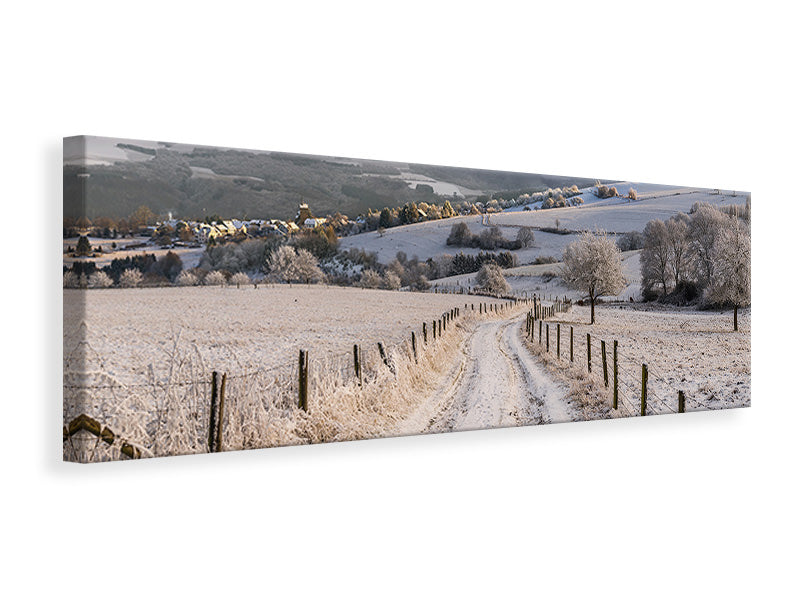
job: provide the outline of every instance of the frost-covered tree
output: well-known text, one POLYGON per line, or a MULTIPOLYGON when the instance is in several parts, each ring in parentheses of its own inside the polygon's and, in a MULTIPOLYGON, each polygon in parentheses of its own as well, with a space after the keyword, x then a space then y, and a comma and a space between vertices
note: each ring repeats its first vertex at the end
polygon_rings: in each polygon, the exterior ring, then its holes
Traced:
POLYGON ((64 272, 63 279, 63 288, 78 288, 79 277, 74 271, 69 270, 64 272))
POLYGON ((645 299, 652 293, 654 286, 661 283, 662 295, 669 293, 669 286, 671 278, 670 271, 670 245, 665 222, 656 219, 648 222, 643 231, 643 247, 640 256, 641 282, 642 294, 645 299))
POLYGON ((303 282, 310 283, 324 280, 324 275, 313 254, 304 249, 296 249, 290 246, 281 246, 272 252, 267 262, 267 270, 271 278, 276 281, 289 283, 294 282, 303 282))
POLYGON ((479 287, 492 294, 503 294, 508 292, 510 288, 503 274, 502 270, 497 264, 489 262, 482 265, 481 269, 476 273, 476 282, 479 287))
POLYGON ((222 272, 215 270, 207 273, 204 279, 203 284, 207 286, 214 286, 218 285, 221 286, 225 284, 227 280, 222 272))
POLYGON ((713 275, 709 286, 706 290, 706 300, 716 304, 732 305, 734 309, 734 331, 738 331, 738 308, 750 305, 751 285, 751 245, 750 234, 747 228, 739 218, 728 218, 728 223, 720 232, 714 245, 712 254, 713 268, 713 275))
POLYGON ((728 217, 715 208, 707 204, 699 204, 693 209, 688 235, 694 269, 699 285, 704 288, 710 284, 714 274, 714 265, 713 256, 715 243, 720 233, 728 223, 728 217))
POLYGON ((572 288, 584 292, 589 298, 591 305, 591 324, 595 323, 595 303, 597 298, 601 296, 618 294, 625 286, 625 280, 622 271, 621 254, 615 243, 603 232, 586 232, 576 241, 568 245, 563 254, 563 266, 561 272, 562 279, 572 288))
POLYGON ((307 283, 315 283, 324 280, 324 274, 318 265, 317 258, 310 252, 304 249, 298 248, 295 255, 294 260, 295 265, 294 267, 299 281, 307 283))
POLYGON ((133 268, 124 270, 120 276, 119 283, 120 287, 129 288, 137 287, 141 282, 143 277, 141 272, 138 269, 133 268))
POLYGON ((199 281, 198 277, 193 273, 189 271, 183 271, 177 276, 176 281, 177 285, 182 286, 194 286, 198 285, 199 281))
POLYGON ((296 279, 296 274, 294 270, 294 260, 295 252, 292 247, 283 245, 273 251, 267 260, 266 267, 271 279, 280 282, 290 282, 296 279))
POLYGON ((230 285, 235 285, 238 287, 242 285, 250 285, 251 281, 247 274, 241 272, 237 272, 232 275, 229 281, 230 285))
POLYGON ((690 279, 689 268, 690 261, 689 260, 688 219, 687 215, 680 213, 666 221, 666 230, 669 247, 669 261, 672 277, 676 285, 681 282, 686 281, 690 279))
POLYGON ((516 236, 516 240, 519 244, 521 248, 528 248, 534 244, 534 234, 532 228, 528 227, 520 227, 516 236))
POLYGON ((113 286, 113 280, 103 271, 95 271, 89 278, 88 284, 90 288, 107 288, 113 286))

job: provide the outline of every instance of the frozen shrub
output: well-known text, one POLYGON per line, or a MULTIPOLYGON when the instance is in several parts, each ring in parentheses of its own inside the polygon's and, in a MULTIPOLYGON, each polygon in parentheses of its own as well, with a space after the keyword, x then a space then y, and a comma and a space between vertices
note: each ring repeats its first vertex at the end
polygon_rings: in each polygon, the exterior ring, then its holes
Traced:
POLYGON ((88 284, 90 288, 108 288, 113 284, 113 280, 103 271, 97 271, 89 277, 88 284))
POLYGON ((120 276, 119 283, 120 287, 129 288, 138 287, 142 281, 143 276, 141 272, 137 269, 126 269, 120 276))
POLYGON ((176 284, 180 286, 194 286, 198 285, 199 281, 198 277, 193 273, 189 271, 182 271, 178 276, 176 280, 176 284))
POLYGON ((624 234, 617 239, 617 245, 620 251, 629 251, 642 249, 644 245, 644 239, 641 233, 637 231, 633 231, 624 234))
POLYGON ((372 288, 376 289, 382 287, 382 279, 379 273, 371 269, 365 269, 362 274, 357 286, 364 288, 372 288))
POLYGON ((229 281, 230 285, 236 285, 237 287, 241 285, 248 285, 251 283, 250 279, 246 274, 241 272, 237 272, 232 275, 229 281))
POLYGON ((78 276, 74 271, 69 270, 64 272, 63 279, 63 288, 77 288, 79 280, 78 276))
POLYGON ((629 188, 627 197, 631 200, 636 201, 638 197, 636 190, 633 188, 629 188))
POLYGON ((384 277, 385 287, 390 290, 398 290, 401 286, 401 280, 399 276, 395 272, 391 271, 387 271, 384 277))
POLYGON ((476 275, 476 281, 477 285, 490 293, 495 294, 503 294, 508 292, 510 288, 503 275, 502 269, 497 265, 493 263, 488 263, 483 265, 476 275))
POLYGON ((203 284, 209 286, 213 286, 217 285, 221 286, 226 283, 226 279, 223 273, 219 271, 215 270, 208 273, 205 278, 203 284))

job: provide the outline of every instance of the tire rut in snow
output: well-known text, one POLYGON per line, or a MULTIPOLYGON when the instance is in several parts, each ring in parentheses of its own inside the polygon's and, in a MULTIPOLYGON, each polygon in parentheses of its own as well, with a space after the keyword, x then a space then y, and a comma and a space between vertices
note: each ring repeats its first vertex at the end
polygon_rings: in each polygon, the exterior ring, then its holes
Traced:
POLYGON ((439 406, 426 431, 432 432, 473 430, 574 420, 564 401, 567 391, 565 387, 552 381, 521 344, 519 332, 520 323, 515 319, 483 323, 478 326, 465 347, 465 356, 456 379, 450 378, 430 400, 439 406))

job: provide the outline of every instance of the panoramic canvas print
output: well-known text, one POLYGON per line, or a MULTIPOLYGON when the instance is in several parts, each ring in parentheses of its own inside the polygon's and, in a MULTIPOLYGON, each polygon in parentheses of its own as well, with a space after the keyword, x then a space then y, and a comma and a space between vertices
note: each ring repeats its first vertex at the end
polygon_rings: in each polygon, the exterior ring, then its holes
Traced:
POLYGON ((86 136, 64 138, 63 193, 63 459, 71 462, 100 462, 431 433, 684 413, 750 406, 750 237, 751 197, 744 191, 560 176, 86 136))

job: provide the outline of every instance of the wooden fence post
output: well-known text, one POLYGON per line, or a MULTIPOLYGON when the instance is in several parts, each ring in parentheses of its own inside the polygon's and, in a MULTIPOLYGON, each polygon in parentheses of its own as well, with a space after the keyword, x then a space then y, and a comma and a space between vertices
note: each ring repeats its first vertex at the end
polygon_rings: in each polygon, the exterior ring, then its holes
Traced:
POLYGON ((415 332, 412 331, 411 336, 411 341, 413 356, 415 361, 415 365, 418 362, 417 353, 416 339, 415 332))
POLYGON ((361 371, 360 356, 360 349, 358 344, 354 344, 353 349, 354 369, 355 377, 358 381, 361 386, 363 382, 361 371))
POLYGON ((542 322, 540 319, 539 324, 539 343, 541 346, 542 340, 542 322))
POLYGON ((574 327, 570 325, 570 362, 574 362, 574 327))
POLYGON ((546 326, 546 350, 549 354, 549 323, 547 323, 546 326))
POLYGON ((214 452, 216 424, 216 423, 218 388, 217 381, 218 377, 218 373, 214 370, 212 373, 211 386, 211 399, 209 415, 208 452, 214 452))
POLYGON ((389 368, 394 372, 394 370, 390 364, 382 343, 380 342, 377 343, 380 355, 385 365, 389 368))
POLYGON ((606 344, 604 340, 601 340, 601 348, 603 369, 604 383, 605 387, 608 388, 608 374, 607 365, 606 348, 606 344))
POLYGON ((423 322, 422 326, 423 338, 423 344, 427 344, 428 339, 427 338, 427 326, 426 322, 423 322))
POLYGON ((222 452, 222 438, 223 432, 224 412, 225 392, 227 376, 227 373, 223 373, 220 387, 217 426, 215 452, 222 452))
POLYGON ((590 333, 587 333, 587 358, 588 372, 591 373, 591 340, 590 333))
POLYGON ((298 405, 302 410, 307 411, 308 389, 308 352, 300 349, 299 354, 299 371, 298 375, 299 379, 299 401, 298 405))
POLYGON ((646 364, 642 364, 642 380, 641 403, 641 416, 646 416, 647 396, 647 390, 648 370, 646 364))
POLYGON ((613 371, 614 377, 613 400, 613 408, 616 410, 618 406, 618 356, 617 358, 618 351, 617 349, 618 345, 618 341, 614 339, 613 348, 613 371))
POLYGON ((433 341, 435 342, 437 335, 437 333, 436 320, 432 321, 432 331, 433 341))
POLYGON ((678 394, 678 412, 681 413, 685 413, 685 395, 683 391, 679 389, 678 394))
POLYGON ((560 361, 560 323, 558 323, 557 326, 557 357, 560 361))

